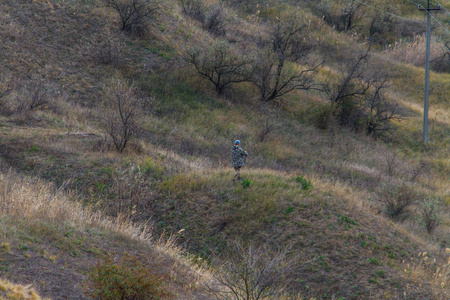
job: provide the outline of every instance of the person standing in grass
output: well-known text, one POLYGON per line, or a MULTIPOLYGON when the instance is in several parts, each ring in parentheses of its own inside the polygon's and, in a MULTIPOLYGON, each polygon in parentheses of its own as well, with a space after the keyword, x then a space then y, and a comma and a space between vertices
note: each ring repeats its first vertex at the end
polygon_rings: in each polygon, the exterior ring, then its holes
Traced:
POLYGON ((236 140, 234 145, 231 150, 231 153, 232 165, 235 170, 235 172, 233 177, 233 181, 234 183, 237 178, 237 180, 241 180, 240 174, 240 170, 244 165, 244 157, 248 157, 248 152, 244 150, 240 147, 240 141, 236 140))

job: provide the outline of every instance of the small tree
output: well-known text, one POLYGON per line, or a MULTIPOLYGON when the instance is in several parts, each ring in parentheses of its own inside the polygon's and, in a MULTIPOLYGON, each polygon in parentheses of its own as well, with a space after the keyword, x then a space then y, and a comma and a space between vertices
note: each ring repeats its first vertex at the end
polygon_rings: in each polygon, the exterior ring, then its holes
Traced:
POLYGON ((219 269, 214 277, 215 281, 210 284, 208 288, 212 295, 216 299, 256 300, 261 299, 277 299, 277 296, 281 295, 290 283, 288 278, 293 269, 293 263, 286 258, 288 250, 272 253, 264 246, 255 248, 251 246, 246 249, 236 242, 233 247, 232 251, 234 256, 223 260, 215 258, 214 263, 219 269))
POLYGON ((185 57, 186 61, 192 64, 195 68, 197 72, 201 77, 206 79, 213 83, 218 94, 223 94, 224 90, 232 84, 248 81, 251 75, 250 68, 251 61, 247 58, 239 53, 238 50, 233 48, 225 42, 214 42, 211 46, 207 46, 206 49, 196 48, 189 49, 185 57))
POLYGON ((154 18, 160 8, 160 4, 155 0, 104 0, 105 6, 116 10, 119 15, 121 22, 121 30, 140 35, 144 34, 147 28, 147 27, 154 18))
POLYGON ((263 102, 269 102, 290 92, 297 89, 307 90, 313 88, 313 84, 312 75, 319 65, 303 68, 298 65, 310 52, 312 48, 311 43, 305 42, 306 30, 306 26, 298 22, 294 15, 283 20, 280 18, 273 24, 269 34, 269 40, 258 41, 259 46, 254 63, 254 69, 252 79, 253 83, 258 87, 260 94, 260 100, 263 102))
POLYGON ((109 136, 110 136, 117 151, 121 153, 125 148, 130 140, 137 131, 138 127, 136 121, 140 114, 140 104, 142 99, 135 88, 130 88, 126 82, 116 78, 111 84, 111 88, 107 89, 106 93, 107 97, 107 106, 102 113, 102 118, 105 130, 109 136))

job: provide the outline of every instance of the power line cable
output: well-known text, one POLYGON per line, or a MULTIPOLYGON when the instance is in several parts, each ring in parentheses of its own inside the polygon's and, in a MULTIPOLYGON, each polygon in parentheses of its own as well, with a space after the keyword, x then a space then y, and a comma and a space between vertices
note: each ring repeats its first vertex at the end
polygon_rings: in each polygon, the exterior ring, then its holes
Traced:
POLYGON ((418 6, 423 4, 421 4, 410 0, 406 0, 406 1, 416 5, 418 6))
MULTIPOLYGON (((436 18, 421 4, 410 0, 406 0, 406 1, 416 5, 418 5, 419 9, 421 7, 439 24, 443 29, 449 33, 450 33, 450 30, 447 28, 436 18)), ((450 13, 436 0, 436 4, 441 8, 444 9, 445 12, 450 15, 450 13)))
MULTIPOLYGON (((450 12, 448 12, 448 10, 444 7, 436 0, 437 1, 433 3, 432 1, 430 2, 438 6, 444 10, 446 14, 450 16, 450 12)), ((421 5, 423 8, 423 5, 419 3, 409 0, 404 0, 410 3, 414 4, 420 7, 421 5)), ((425 1, 425 2, 427 1, 423 0, 421 1, 425 1)))
MULTIPOLYGON (((404 0, 406 1, 416 5, 422 5, 422 4, 409 0, 404 0)), ((440 5, 437 3, 436 2, 438 1, 436 0, 436 1, 434 4, 433 1, 431 1, 429 2, 436 5, 440 5)), ((427 2, 427 0, 420 0, 424 2, 425 5, 427 2)))
POLYGON ((436 20, 438 19, 434 17, 431 13, 427 11, 428 15, 429 13, 430 15, 442 28, 450 34, 450 30, 444 26, 441 22, 438 21, 440 20, 436 20))
MULTIPOLYGON (((446 31, 449 33, 450 33, 450 30, 443 25, 439 20, 430 13, 428 9, 427 9, 423 6, 420 4, 419 3, 419 8, 421 8, 427 12, 431 17, 432 18, 446 31)), ((405 1, 411 2, 413 1, 407 0, 405 1)), ((438 4, 441 7, 442 9, 442 5, 438 4)))
MULTIPOLYGON (((371 8, 385 13, 392 16, 406 20, 417 23, 424 24, 424 22, 423 21, 419 21, 412 19, 401 16, 387 11, 371 5, 366 3, 359 0, 354 0, 357 2, 361 3, 361 4, 371 8)), ((413 1, 407 0, 408 1, 412 2, 413 1)))
POLYGON ((450 16, 450 12, 436 0, 437 5, 438 5, 444 10, 446 14, 450 16))

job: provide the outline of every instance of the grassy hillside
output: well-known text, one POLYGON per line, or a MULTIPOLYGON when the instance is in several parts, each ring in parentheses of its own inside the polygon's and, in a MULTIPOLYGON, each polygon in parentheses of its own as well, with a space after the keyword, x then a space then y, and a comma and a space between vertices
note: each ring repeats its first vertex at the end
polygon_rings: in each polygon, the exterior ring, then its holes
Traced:
MULTIPOLYGON (((358 7, 350 28, 343 21, 339 5, 352 9, 361 1, 255 1, 162 1, 147 26, 123 30, 118 13, 101 1, 4 1, 0 5, 0 128, 0 238, 0 277, 19 284, 32 284, 41 296, 56 299, 86 299, 84 287, 91 271, 110 256, 117 261, 130 254, 163 279, 170 298, 187 299, 220 298, 224 283, 248 257, 241 254, 256 249, 264 266, 277 257, 283 275, 266 299, 447 299, 449 295, 450 162, 448 152, 450 140, 450 63, 444 47, 450 36, 434 22, 433 58, 435 62, 431 76, 429 144, 422 143, 423 67, 423 24, 414 23, 425 19, 415 5, 405 1, 370 1, 358 7), (278 55, 260 56, 271 51, 274 32, 297 22, 300 27, 293 49, 306 49, 304 58, 287 60, 282 79, 313 67, 308 88, 298 89, 264 102, 255 75, 268 57, 275 63, 278 55), (368 108, 356 99, 374 99, 365 94, 352 100, 356 122, 342 122, 342 106, 331 99, 332 94, 371 43, 371 50, 361 69, 352 69, 361 75, 349 87, 374 82, 368 91, 375 90, 382 77, 389 79, 382 90, 382 103, 395 106, 401 118, 387 123, 390 129, 367 135, 368 108), (221 90, 191 62, 195 52, 202 63, 215 57, 217 49, 226 49, 225 60, 244 61, 245 68, 252 69, 253 79, 231 84, 221 90), (134 134, 122 152, 116 150, 109 123, 117 117, 116 99, 130 99, 125 108, 133 112, 131 128, 134 134), (233 184, 229 150, 236 138, 250 154, 242 171, 245 181, 233 184), (427 232, 423 211, 431 207, 438 226, 427 232), (405 200, 408 206, 396 216, 390 204, 399 206, 405 200), (409 20, 398 18, 384 12, 394 13, 409 20), (229 262, 235 270, 226 273, 229 262)), ((448 28, 448 16, 443 12, 437 19, 448 28)), ((442 0, 441 4, 450 11, 450 2, 442 0)))

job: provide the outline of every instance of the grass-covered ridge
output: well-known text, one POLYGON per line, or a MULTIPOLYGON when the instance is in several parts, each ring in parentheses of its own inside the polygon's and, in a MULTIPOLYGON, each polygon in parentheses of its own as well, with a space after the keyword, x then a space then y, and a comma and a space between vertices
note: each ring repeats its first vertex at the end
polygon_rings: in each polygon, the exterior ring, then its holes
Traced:
MULTIPOLYGON (((423 26, 384 14, 364 4, 357 9, 354 28, 343 28, 339 7, 350 7, 358 1, 277 1, 234 1, 172 0, 159 2, 158 13, 145 27, 121 31, 121 17, 103 1, 3 1, 0 8, 0 79, 0 237, 0 277, 20 284, 32 284, 42 297, 86 297, 81 288, 93 266, 112 256, 118 261, 131 252, 145 266, 159 272, 171 294, 183 299, 217 298, 218 294, 206 294, 217 282, 218 274, 228 262, 239 266, 239 250, 257 249, 264 259, 282 254, 287 270, 269 298, 363 299, 446 299, 448 294, 449 190, 450 161, 448 156, 450 79, 445 58, 433 66, 431 77, 429 145, 422 144, 423 69, 422 64, 423 26), (189 55, 199 49, 215 55, 221 46, 231 62, 244 60, 237 75, 225 79, 247 80, 218 89, 219 81, 199 72, 210 67, 205 63, 196 69, 189 55), (122 152, 117 151, 110 133, 118 133, 108 126, 117 114, 117 98, 132 99, 133 122, 129 123, 133 135, 122 152), (368 100, 379 101, 389 109, 397 105, 401 119, 386 123, 390 130, 367 136, 368 100), (274 87, 278 65, 280 82, 305 70, 301 88, 272 99, 261 96, 263 70, 273 69, 264 82, 274 87), (348 90, 376 82, 367 90, 372 93, 383 78, 389 78, 379 99, 371 93, 341 100, 333 93, 355 67, 348 90), (250 154, 242 171, 244 181, 233 184, 229 149, 236 138, 250 154), (290 30, 288 18, 298 21, 300 36, 295 36, 284 55, 290 60, 280 66, 281 48, 275 39, 290 30), (438 226, 428 234, 423 214, 424 200, 437 199, 438 226), (408 208, 396 217, 390 205, 406 200, 408 208), (372 43, 371 51, 358 68, 354 64, 367 50, 368 43, 372 43), (210 269, 212 275, 196 270, 197 266, 210 269), (68 278, 75 284, 69 288, 65 284, 68 278), (346 116, 346 104, 353 108, 346 116), (342 116, 354 118, 349 123, 342 116)), ((367 4, 420 22, 423 14, 407 1, 367 0, 367 4)), ((437 60, 449 36, 434 23, 433 60, 437 60)), ((444 13, 437 18, 447 25, 444 13)), ((198 54, 199 61, 212 59, 198 54)), ((450 10, 448 1, 439 1, 450 10)))

